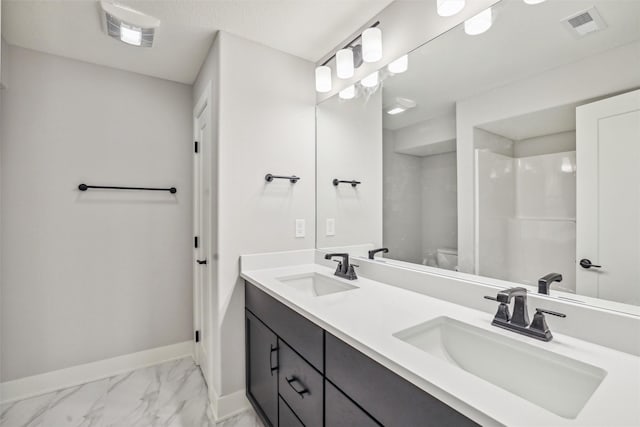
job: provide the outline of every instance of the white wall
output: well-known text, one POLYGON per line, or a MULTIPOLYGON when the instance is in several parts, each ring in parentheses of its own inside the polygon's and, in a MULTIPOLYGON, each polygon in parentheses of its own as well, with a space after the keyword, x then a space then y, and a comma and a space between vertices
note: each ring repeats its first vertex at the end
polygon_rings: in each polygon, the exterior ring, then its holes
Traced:
POLYGON ((389 254, 384 256, 394 259, 417 263, 422 263, 422 223, 423 219, 422 208, 422 168, 423 158, 395 152, 395 136, 396 132, 384 129, 383 134, 383 238, 382 244, 390 250, 389 254))
POLYGON ((378 90, 369 97, 363 96, 347 101, 334 97, 318 105, 317 110, 317 236, 317 247, 323 248, 364 244, 372 244, 379 248, 382 244, 383 179, 382 174, 383 161, 382 128, 382 91, 378 90), (335 218, 335 236, 326 236, 326 218, 335 218), (355 188, 348 184, 341 184, 337 187, 332 184, 334 178, 345 180, 355 180, 363 182, 355 188))
POLYGON ((457 177, 456 152, 452 152, 424 157, 422 161, 422 258, 428 259, 427 263, 433 265, 437 248, 457 248, 457 177))
POLYGON ((12 47, 8 48, 11 86, 2 93, 3 111, 1 141, 2 266, 1 283, 2 380, 4 381, 192 339, 191 227, 191 92, 189 86, 12 47), (175 186, 178 194, 139 192, 97 191, 79 192, 76 187, 81 183, 104 185, 175 186))
POLYGON ((239 275, 239 255, 244 254, 313 248, 315 244, 315 101, 313 64, 298 58, 220 31, 194 86, 195 98, 210 79, 214 88, 214 112, 217 116, 219 153, 218 166, 218 248, 219 252, 215 315, 217 322, 217 353, 214 357, 214 377, 208 380, 219 397, 244 389, 244 287, 239 275), (302 179, 295 184, 280 180, 266 184, 264 177, 266 173, 298 175, 302 179), (295 219, 304 219, 306 223, 306 237, 295 238, 295 219))
POLYGON ((576 131, 568 131, 559 133, 531 138, 515 141, 513 148, 513 153, 514 157, 527 157, 553 153, 572 151, 576 150, 576 131))
POLYGON ((640 56, 638 52, 640 43, 633 43, 606 52, 541 74, 526 80, 512 83, 494 90, 456 103, 458 147, 458 208, 459 226, 458 243, 461 271, 474 272, 474 247, 475 243, 474 206, 474 128, 479 125, 598 97, 640 86, 640 56))

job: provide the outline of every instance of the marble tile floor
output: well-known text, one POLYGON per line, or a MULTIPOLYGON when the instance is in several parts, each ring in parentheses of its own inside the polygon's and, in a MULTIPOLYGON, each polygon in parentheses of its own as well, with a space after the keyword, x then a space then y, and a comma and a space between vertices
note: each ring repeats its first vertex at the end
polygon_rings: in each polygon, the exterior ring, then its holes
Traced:
POLYGON ((183 358, 119 375, 0 406, 0 427, 263 427, 254 411, 248 411, 218 423, 213 422, 208 403, 206 386, 200 370, 190 358, 183 358))

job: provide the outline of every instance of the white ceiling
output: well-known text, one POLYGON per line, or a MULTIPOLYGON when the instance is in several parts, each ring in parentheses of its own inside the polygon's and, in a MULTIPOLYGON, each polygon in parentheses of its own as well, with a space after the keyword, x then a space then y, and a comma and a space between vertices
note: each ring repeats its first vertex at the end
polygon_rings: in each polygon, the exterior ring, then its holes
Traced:
POLYGON ((161 23, 153 48, 139 48, 126 45, 105 35, 102 29, 99 3, 95 0, 2 0, 2 35, 8 43, 26 48, 189 84, 193 83, 216 32, 222 30, 300 57, 315 62, 366 23, 394 0, 123 0, 118 2, 160 19, 161 23))
POLYGON ((409 57, 409 72, 385 79, 383 90, 385 104, 399 96, 417 101, 418 107, 396 116, 384 115, 384 126, 388 129, 398 129, 430 118, 455 115, 455 103, 490 90, 593 55, 640 39, 640 0, 550 0, 535 6, 526 5, 522 0, 504 0, 494 7, 494 24, 489 31, 481 35, 472 37, 465 34, 461 25, 411 53, 409 57), (595 5, 608 26, 605 30, 577 39, 559 22, 564 18, 595 5))

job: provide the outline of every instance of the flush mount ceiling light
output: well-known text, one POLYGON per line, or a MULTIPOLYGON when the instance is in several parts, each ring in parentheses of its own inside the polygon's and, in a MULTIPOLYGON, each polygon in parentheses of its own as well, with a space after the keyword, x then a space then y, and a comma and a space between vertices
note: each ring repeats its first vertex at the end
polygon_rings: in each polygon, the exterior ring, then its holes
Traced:
POLYGON ((315 72, 316 82, 316 91, 321 93, 325 93, 331 91, 332 87, 331 68, 327 66, 323 65, 316 68, 315 72))
POLYGON ((352 85, 348 87, 339 92, 339 95, 340 99, 347 100, 353 99, 355 96, 355 85, 352 85))
POLYGON ((404 112, 417 106, 416 102, 412 100, 407 98, 398 97, 395 99, 395 103, 386 109, 387 114, 392 115, 396 115, 404 112))
POLYGON ((372 88, 377 86, 379 80, 378 71, 376 71, 361 80, 362 87, 363 86, 367 88, 372 88))
POLYGON ((155 33, 160 24, 160 20, 125 6, 119 4, 102 1, 101 5, 104 15, 103 21, 106 33, 110 36, 130 45, 141 47, 152 47, 155 33))
POLYGON ((404 55, 399 58, 393 61, 388 65, 388 71, 394 74, 399 74, 404 72, 407 71, 408 67, 408 55, 404 55))
POLYGON ((525 3, 529 5, 534 5, 539 4, 547 0, 524 0, 525 3))
POLYGON ((365 63, 373 63, 379 61, 382 57, 382 33, 380 28, 372 27, 365 30, 362 34, 362 57, 365 63))
POLYGON ((336 71, 337 77, 343 79, 348 79, 354 76, 354 57, 353 50, 349 48, 339 50, 336 54, 336 71))
POLYGON ((437 0, 437 11, 438 15, 445 17, 452 16, 460 12, 465 6, 465 0, 437 0))
POLYGON ((490 29, 492 25, 493 20, 492 12, 492 8, 488 8, 471 18, 465 21, 464 26, 465 33, 469 35, 478 35, 483 33, 490 29))

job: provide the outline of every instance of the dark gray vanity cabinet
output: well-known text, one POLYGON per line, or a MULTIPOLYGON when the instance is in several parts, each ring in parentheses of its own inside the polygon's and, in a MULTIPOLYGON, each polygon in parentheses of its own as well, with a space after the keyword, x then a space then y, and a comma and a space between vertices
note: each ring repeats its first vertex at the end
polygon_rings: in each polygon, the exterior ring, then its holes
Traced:
POLYGON ((246 283, 245 293, 247 396, 266 425, 276 427, 364 427, 387 426, 409 427, 450 426, 462 427, 479 425, 329 333, 251 284, 246 283))

